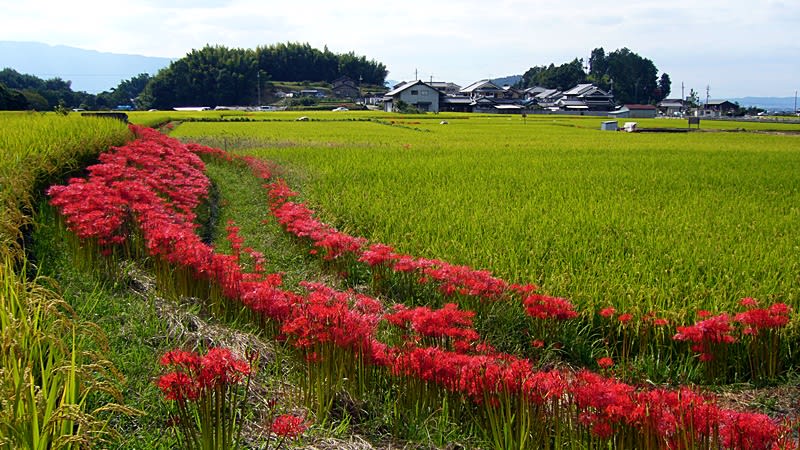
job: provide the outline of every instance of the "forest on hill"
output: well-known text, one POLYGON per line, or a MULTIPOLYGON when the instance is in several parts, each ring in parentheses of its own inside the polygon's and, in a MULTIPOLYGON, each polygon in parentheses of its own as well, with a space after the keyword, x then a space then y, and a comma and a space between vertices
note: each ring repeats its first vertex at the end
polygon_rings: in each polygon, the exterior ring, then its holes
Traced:
POLYGON ((388 73, 384 64, 350 52, 339 54, 331 52, 326 46, 322 51, 304 43, 280 43, 253 49, 230 48, 223 46, 207 46, 189 53, 152 76, 145 73, 121 82, 117 87, 96 95, 72 90, 71 83, 60 78, 43 79, 7 68, 0 71, 0 110, 52 110, 57 107, 91 109, 111 109, 124 105, 139 109, 157 108, 162 109, 188 105, 256 105, 259 88, 264 88, 272 80, 292 82, 330 82, 343 75, 366 84, 382 86, 388 73))

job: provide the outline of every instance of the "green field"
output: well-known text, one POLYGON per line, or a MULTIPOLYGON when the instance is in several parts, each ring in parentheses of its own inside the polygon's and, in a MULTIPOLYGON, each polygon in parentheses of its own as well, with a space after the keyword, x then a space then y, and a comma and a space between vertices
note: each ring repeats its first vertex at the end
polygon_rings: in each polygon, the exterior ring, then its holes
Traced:
MULTIPOLYGON (((273 174, 286 179, 322 220, 350 234, 389 244, 404 253, 487 269, 511 282, 534 282, 547 294, 572 298, 581 314, 567 322, 542 321, 526 316, 520 304, 498 301, 476 310, 473 324, 484 342, 510 354, 458 354, 458 360, 497 358, 496 370, 523 367, 515 381, 561 372, 570 381, 596 369, 602 377, 586 386, 569 381, 571 393, 553 397, 552 410, 510 395, 499 408, 416 375, 360 363, 353 351, 327 344, 301 350, 272 321, 242 310, 244 285, 229 305, 207 279, 189 276, 186 267, 168 265, 157 256, 121 246, 100 256, 96 241, 76 239, 43 194, 48 186, 86 175, 100 152, 129 141, 134 134, 121 122, 69 114, 0 114, 0 238, 0 331, 6 344, 0 352, 0 393, 17 407, 0 409, 0 448, 51 448, 63 439, 84 439, 82 446, 109 448, 180 448, 180 436, 168 430, 172 408, 155 382, 164 371, 158 360, 168 349, 218 346, 260 351, 263 359, 253 380, 257 396, 240 410, 243 422, 265 424, 274 412, 300 412, 314 422, 298 445, 341 449, 353 433, 379 445, 431 448, 458 442, 465 448, 520 448, 507 442, 532 438, 526 449, 562 439, 573 448, 642 448, 648 429, 623 426, 610 438, 597 439, 578 418, 595 406, 576 401, 579 392, 601 392, 605 385, 635 390, 674 385, 730 391, 768 385, 769 389, 737 397, 737 406, 783 419, 797 396, 796 312, 790 325, 752 338, 737 324, 738 342, 720 352, 719 364, 709 364, 672 336, 702 308, 731 314, 742 310, 736 301, 749 296, 800 307, 800 191, 799 125, 759 124, 762 132, 612 133, 598 131, 603 118, 388 114, 371 112, 308 112, 308 121, 295 121, 303 113, 175 112, 130 113, 131 121, 159 127, 175 136, 278 162, 273 174), (600 318, 599 309, 610 305, 640 315, 655 308, 670 321, 667 328, 600 318), (750 366, 753 357, 775 362, 770 373, 750 366), (508 364, 514 358, 524 358, 523 365, 508 364), (333 352, 318 360, 317 350, 333 352), (613 357, 611 369, 599 362, 613 357)), ((232 253, 234 223, 244 246, 263 253, 266 273, 279 273, 296 302, 294 309, 317 321, 309 300, 298 301, 304 281, 321 282, 341 292, 350 287, 383 303, 380 325, 368 335, 409 355, 435 350, 446 362, 450 344, 442 339, 420 349, 384 317, 398 301, 435 307, 452 298, 420 285, 415 298, 368 283, 366 264, 350 279, 277 224, 267 205, 268 190, 243 162, 206 155, 205 172, 212 186, 198 211, 197 232, 212 243, 215 252, 232 253)), ((113 215, 115 201, 101 201, 103 188, 75 196, 71 208, 89 205, 113 215)), ((178 175, 173 181, 157 166, 141 174, 149 186, 192 186, 178 175)), ((258 426, 245 432, 249 448, 263 448, 272 436, 258 426)), ((136 171, 155 158, 129 159, 122 171, 136 171)), ((752 124, 704 122, 710 128, 740 130, 752 124)), ((128 155, 145 156, 164 148, 149 143, 128 155)), ((139 244, 138 224, 131 218, 129 239, 139 244)), ((641 121, 645 127, 667 126, 674 121, 641 121)), ((321 337, 338 326, 325 318, 321 337)), ((249 254, 235 270, 255 262, 255 252, 249 254)), ((702 442, 689 440, 686 448, 702 448, 702 442)), ((348 326, 347 336, 363 332, 348 326)), ((721 447, 713 438, 705 447, 721 447)))
MULTIPOLYGON (((753 297, 800 306, 800 255, 796 238, 800 232, 800 140, 797 136, 722 132, 629 134, 598 131, 602 118, 491 116, 408 117, 370 113, 374 121, 363 121, 369 113, 309 115, 311 122, 294 122, 297 113, 255 115, 284 121, 237 123, 183 123, 172 136, 207 143, 278 161, 288 172, 287 177, 324 220, 348 232, 392 245, 402 252, 490 270, 509 281, 538 283, 547 294, 569 297, 581 307, 616 306, 621 309, 691 311, 699 308, 732 311, 740 297, 753 297)), ((704 122, 704 128, 752 128, 798 130, 800 125, 704 122)), ((638 121, 644 126, 664 126, 673 120, 638 121)))

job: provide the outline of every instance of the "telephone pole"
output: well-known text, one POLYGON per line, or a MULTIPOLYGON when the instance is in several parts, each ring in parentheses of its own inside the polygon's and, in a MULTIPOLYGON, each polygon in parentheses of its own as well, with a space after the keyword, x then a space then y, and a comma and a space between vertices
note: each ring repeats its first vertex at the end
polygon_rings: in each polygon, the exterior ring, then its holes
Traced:
POLYGON ((261 92, 260 73, 260 69, 257 73, 257 83, 258 101, 258 105, 256 106, 260 107, 261 105, 261 92))

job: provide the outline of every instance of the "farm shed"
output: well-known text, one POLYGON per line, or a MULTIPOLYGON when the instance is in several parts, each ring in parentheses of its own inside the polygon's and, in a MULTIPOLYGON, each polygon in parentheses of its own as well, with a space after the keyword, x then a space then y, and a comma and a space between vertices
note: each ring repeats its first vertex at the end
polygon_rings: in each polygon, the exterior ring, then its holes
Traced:
POLYGON ((606 131, 618 131, 618 122, 616 121, 603 121, 601 125, 601 130, 606 131))
POLYGON ((654 105, 627 104, 617 110, 609 113, 609 117, 620 118, 656 118, 657 109, 654 105))

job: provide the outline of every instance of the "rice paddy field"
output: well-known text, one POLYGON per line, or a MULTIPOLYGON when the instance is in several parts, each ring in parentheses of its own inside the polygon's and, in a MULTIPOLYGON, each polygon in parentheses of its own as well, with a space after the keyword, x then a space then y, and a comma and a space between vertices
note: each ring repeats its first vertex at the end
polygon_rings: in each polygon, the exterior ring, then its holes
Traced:
MULTIPOLYGON (((0 194, 2 251, 0 264, 0 448, 401 448, 581 449, 604 448, 793 449, 800 445, 797 336, 800 295, 800 125, 703 121, 703 130, 684 133, 600 132, 602 118, 549 116, 400 115, 377 112, 252 113, 207 111, 130 113, 131 126, 103 118, 48 114, 0 114, 0 194)), ((677 128, 685 121, 637 120, 644 128, 677 128)))
MULTIPOLYGON (((374 116, 368 122, 358 113, 343 121, 337 114, 321 114, 306 122, 293 121, 294 116, 286 113, 268 116, 285 119, 267 122, 227 123, 184 122, 171 135, 219 146, 276 161, 322 219, 349 233, 390 245, 404 252, 489 270, 508 281, 538 284, 545 293, 570 299, 584 309, 613 306, 621 310, 688 312, 734 310, 740 298, 749 297, 800 307, 800 160, 800 136, 785 134, 800 131, 800 125, 703 122, 704 128, 778 130, 783 134, 760 132, 627 133, 598 131, 602 118, 444 116, 433 118, 374 116)), ((676 120, 639 121, 641 126, 664 126, 676 120)))

